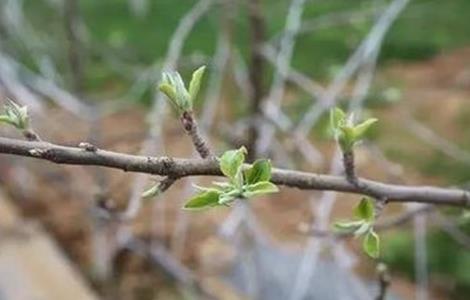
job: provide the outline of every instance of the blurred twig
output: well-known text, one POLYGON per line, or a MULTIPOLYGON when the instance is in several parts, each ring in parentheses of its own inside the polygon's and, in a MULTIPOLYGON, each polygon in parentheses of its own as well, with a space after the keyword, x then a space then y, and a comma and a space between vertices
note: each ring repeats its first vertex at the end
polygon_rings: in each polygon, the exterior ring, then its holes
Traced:
POLYGON ((250 122, 248 138, 247 142, 248 152, 247 160, 251 162, 256 156, 256 147, 259 134, 258 130, 259 126, 257 119, 259 119, 261 115, 261 106, 264 93, 264 84, 265 64, 264 59, 261 53, 261 48, 266 38, 265 33, 266 29, 265 20, 263 14, 262 2, 259 0, 247 0, 248 11, 251 37, 250 46, 250 51, 249 81, 251 85, 250 106, 250 110, 249 114, 250 122))

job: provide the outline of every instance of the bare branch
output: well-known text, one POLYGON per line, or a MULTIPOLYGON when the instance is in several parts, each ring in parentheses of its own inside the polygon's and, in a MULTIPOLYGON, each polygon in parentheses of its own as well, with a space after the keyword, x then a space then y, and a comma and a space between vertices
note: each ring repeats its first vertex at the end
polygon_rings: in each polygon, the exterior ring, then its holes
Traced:
MULTIPOLYGON (((129 172, 135 172, 177 177, 196 176, 222 176, 218 163, 215 159, 189 159, 162 157, 140 156, 120 153, 98 149, 94 152, 85 150, 81 148, 56 145, 51 143, 43 142, 24 141, 0 137, 0 153, 16 155, 46 160, 59 164, 80 165, 92 165, 118 169, 129 172)), ((379 195, 386 198, 391 202, 413 202, 466 207, 470 206, 470 192, 464 190, 449 188, 442 188, 426 186, 409 186, 388 184, 360 178, 361 182, 367 186, 366 192, 358 188, 342 177, 282 169, 274 169, 272 173, 272 183, 308 190, 326 190, 369 195, 373 197, 379 195)))

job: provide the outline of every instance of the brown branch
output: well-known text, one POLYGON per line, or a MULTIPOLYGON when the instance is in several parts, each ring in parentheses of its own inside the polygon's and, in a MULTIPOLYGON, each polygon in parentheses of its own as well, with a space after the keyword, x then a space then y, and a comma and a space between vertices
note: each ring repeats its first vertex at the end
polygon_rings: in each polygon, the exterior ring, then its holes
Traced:
POLYGON ((377 193, 373 190, 370 189, 369 185, 365 183, 358 177, 356 173, 354 152, 352 150, 343 152, 343 163, 345 174, 346 180, 353 185, 360 191, 362 191, 362 194, 371 196, 375 199, 374 206, 374 214, 376 219, 381 215, 384 208, 388 201, 388 197, 383 194, 377 193))
POLYGON ((180 117, 182 125, 186 132, 191 138, 194 146, 196 150, 202 158, 208 158, 213 155, 207 143, 200 133, 198 125, 196 120, 192 112, 184 111, 180 117))
MULTIPOLYGON (((94 151, 88 151, 78 147, 63 146, 45 142, 24 141, 0 137, 0 153, 29 157, 45 160, 60 164, 77 165, 92 165, 118 169, 129 172, 135 172, 175 177, 198 176, 222 176, 217 160, 213 159, 191 159, 160 157, 140 156, 120 153, 98 149, 94 151)), ((325 175, 284 169, 272 169, 272 183, 307 190, 325 190, 361 194, 372 193, 387 198, 391 202, 417 202, 444 205, 470 207, 470 192, 464 190, 449 188, 442 188, 426 186, 409 186, 388 184, 370 180, 360 179, 363 184, 367 185, 368 189, 367 193, 358 188, 340 176, 325 175)))

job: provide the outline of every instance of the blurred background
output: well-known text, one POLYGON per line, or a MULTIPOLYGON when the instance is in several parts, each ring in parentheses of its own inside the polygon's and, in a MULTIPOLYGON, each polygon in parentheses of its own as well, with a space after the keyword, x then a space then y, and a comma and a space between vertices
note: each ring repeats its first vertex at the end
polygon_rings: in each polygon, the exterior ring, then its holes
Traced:
MULTIPOLYGON (((394 184, 434 185, 464 188, 470 187, 470 105, 470 1, 466 0, 197 0, 0 0, 0 98, 3 104, 8 98, 29 107, 34 129, 47 141, 71 146, 86 141, 114 151, 155 156, 197 157, 172 108, 156 89, 162 70, 178 70, 187 81, 192 71, 203 64, 208 66, 195 110, 200 126, 216 153, 244 145, 249 149, 249 159, 268 156, 277 167, 323 173, 342 174, 342 165, 328 126, 328 109, 337 105, 361 118, 374 116, 381 120, 356 152, 359 175, 394 184)), ((0 299, 373 299, 378 292, 377 263, 362 253, 360 240, 336 238, 327 233, 334 221, 350 219, 359 196, 317 191, 304 191, 283 187, 280 193, 231 206, 198 212, 181 211, 182 203, 195 192, 193 185, 211 182, 211 178, 181 179, 165 193, 151 200, 142 200, 140 194, 161 178, 90 167, 59 166, 29 159, 1 155, 0 160, 0 299), (111 212, 123 212, 125 220, 111 219, 111 212)), ((470 216, 459 209, 394 204, 387 206, 381 218, 387 221, 406 216, 403 221, 380 232, 382 243, 381 261, 387 263, 392 280, 386 299, 468 299, 470 294, 470 216)), ((17 132, 2 125, 1 136, 20 138, 17 132)))

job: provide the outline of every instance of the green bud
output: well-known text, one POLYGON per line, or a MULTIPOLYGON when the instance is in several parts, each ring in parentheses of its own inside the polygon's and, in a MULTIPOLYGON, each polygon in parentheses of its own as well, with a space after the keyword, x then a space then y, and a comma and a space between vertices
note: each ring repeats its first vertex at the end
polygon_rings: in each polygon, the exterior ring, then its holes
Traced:
POLYGON ((196 70, 193 74, 189 87, 189 92, 186 87, 183 80, 178 72, 164 72, 162 75, 162 79, 159 85, 159 90, 165 94, 168 98, 172 104, 177 110, 180 114, 187 111, 191 111, 193 107, 193 103, 196 98, 200 88, 202 78, 205 70, 205 65, 196 70))
POLYGON ((189 93, 191 101, 194 103, 195 100, 199 92, 201 84, 201 81, 204 74, 206 67, 202 66, 193 72, 191 81, 189 87, 189 93))
POLYGON ((5 113, 2 115, 0 115, 0 121, 11 125, 20 130, 24 130, 28 129, 29 125, 29 118, 27 108, 27 106, 20 106, 13 101, 9 101, 5 106, 5 113))
POLYGON ((348 152, 352 150, 353 146, 363 138, 372 125, 378 121, 377 119, 373 118, 368 119, 361 123, 357 125, 354 124, 354 119, 352 114, 348 116, 339 108, 333 108, 330 112, 330 126, 334 133, 334 137, 340 146, 343 152, 348 152))

